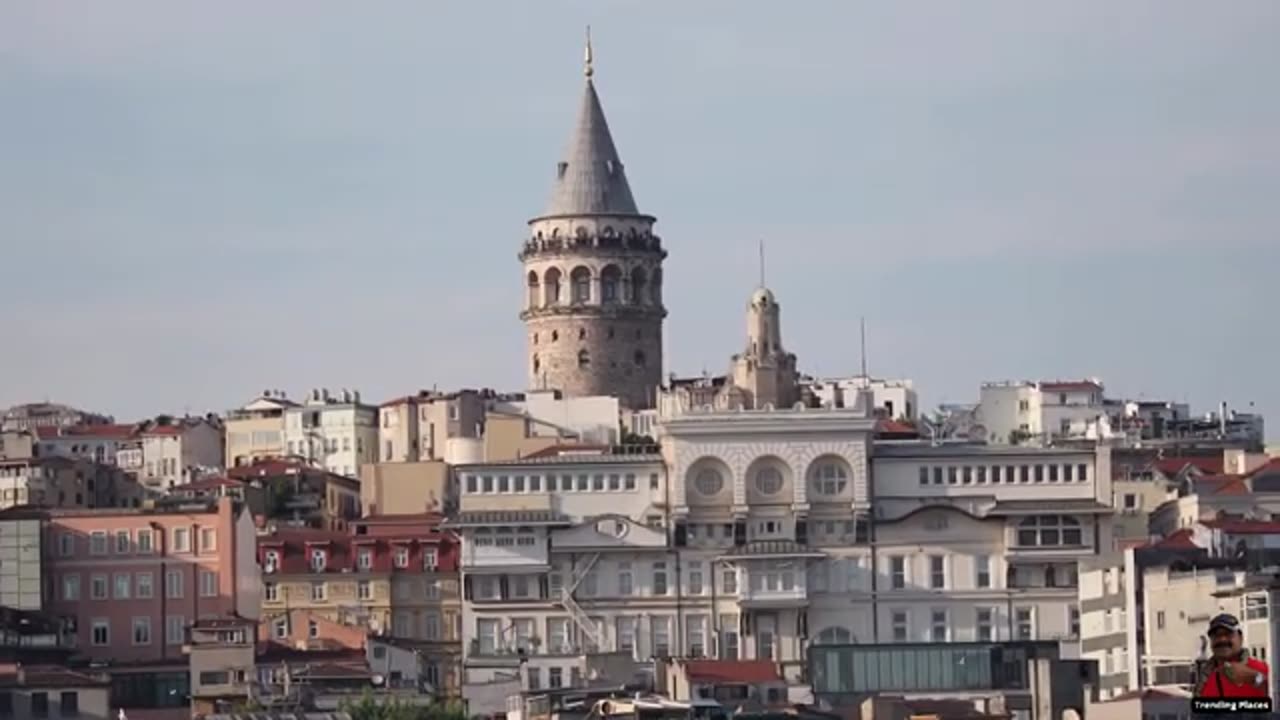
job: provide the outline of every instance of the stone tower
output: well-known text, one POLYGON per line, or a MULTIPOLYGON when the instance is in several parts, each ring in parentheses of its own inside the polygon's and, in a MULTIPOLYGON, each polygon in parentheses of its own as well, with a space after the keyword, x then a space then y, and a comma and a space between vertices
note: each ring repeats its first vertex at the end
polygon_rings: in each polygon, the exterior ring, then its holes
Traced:
POLYGON ((557 164, 551 198, 545 212, 529 221, 530 232, 519 255, 526 289, 522 319, 526 325, 530 388, 560 390, 567 396, 614 395, 632 409, 653 407, 662 372, 662 325, 666 312, 662 302, 662 262, 667 255, 653 229, 655 217, 639 213, 594 86, 591 44, 588 38, 585 70, 586 80, 577 123, 561 161, 557 164))
POLYGON ((734 385, 748 394, 751 407, 760 408, 770 404, 776 408, 789 408, 800 400, 795 355, 785 351, 781 341, 780 308, 772 292, 763 286, 753 292, 747 310, 747 345, 744 352, 733 357, 731 372, 734 385))

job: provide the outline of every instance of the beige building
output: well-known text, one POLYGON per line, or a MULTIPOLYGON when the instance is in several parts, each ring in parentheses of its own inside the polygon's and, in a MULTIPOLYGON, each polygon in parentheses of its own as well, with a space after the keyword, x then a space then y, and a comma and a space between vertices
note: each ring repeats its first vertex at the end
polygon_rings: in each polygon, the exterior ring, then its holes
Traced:
POLYGON ((218 473, 224 466, 224 428, 217 417, 195 417, 173 418, 162 417, 140 425, 130 440, 121 444, 116 454, 117 465, 128 472, 133 473, 144 486, 157 490, 164 490, 218 473))
POLYGON ((441 460, 417 462, 384 462, 362 465, 360 469, 360 504, 368 515, 395 515, 431 512, 448 512, 457 507, 457 488, 449 465, 441 460))
POLYGON ((288 399, 283 391, 265 390, 262 395, 241 407, 228 412, 225 420, 226 432, 226 448, 225 467, 229 468, 252 464, 259 459, 280 458, 286 455, 284 414, 290 408, 297 407, 297 403, 288 399))
POLYGON ((19 663, 0 663, 0 701, 7 704, 8 718, 77 718, 81 720, 115 720, 110 703, 110 681, 105 677, 74 671, 65 667, 46 665, 27 665, 19 663))
POLYGON ((379 409, 379 439, 378 462, 411 462, 439 460, 453 464, 470 460, 470 449, 482 435, 486 410, 494 396, 491 391, 462 390, 454 393, 440 393, 433 391, 424 391, 384 403, 379 409))

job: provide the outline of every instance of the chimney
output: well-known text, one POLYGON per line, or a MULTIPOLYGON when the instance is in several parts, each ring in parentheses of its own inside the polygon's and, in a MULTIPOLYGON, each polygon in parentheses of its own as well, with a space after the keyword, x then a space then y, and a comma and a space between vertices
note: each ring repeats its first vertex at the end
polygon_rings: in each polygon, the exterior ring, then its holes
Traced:
POLYGON ((1225 437, 1226 433, 1227 411, 1227 405, 1226 401, 1222 401, 1220 405, 1219 420, 1219 427, 1221 435, 1225 437))

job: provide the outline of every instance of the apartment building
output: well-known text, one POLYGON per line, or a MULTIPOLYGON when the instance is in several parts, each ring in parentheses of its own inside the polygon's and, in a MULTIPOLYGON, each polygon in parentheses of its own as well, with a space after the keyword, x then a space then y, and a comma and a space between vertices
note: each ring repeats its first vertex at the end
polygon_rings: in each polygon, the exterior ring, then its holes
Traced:
POLYGON ((263 611, 271 639, 285 643, 302 631, 290 625, 300 616, 317 618, 307 621, 306 638, 319 641, 325 633, 319 621, 351 626, 415 644, 426 659, 438 668, 438 678, 455 678, 460 648, 460 599, 458 569, 459 544, 452 535, 439 529, 443 518, 437 514, 411 516, 369 517, 360 519, 347 531, 282 528, 258 538, 258 556, 263 570, 263 611))
MULTIPOLYGON (((523 653, 527 688, 577 687, 587 680, 587 656, 615 652, 641 661, 682 651, 685 618, 678 610, 691 599, 683 592, 678 559, 669 544, 666 529, 669 499, 664 464, 654 447, 570 449, 527 458, 458 467, 461 510, 449 523, 462 537, 464 667, 466 683, 481 684, 518 673, 523 653)), ((701 575, 699 594, 708 592, 709 580, 701 575)), ((709 623, 699 642, 706 653, 709 623)))
POLYGON ((122 446, 131 440, 138 429, 136 425, 126 424, 97 424, 47 428, 39 429, 39 455, 44 456, 59 456, 93 461, 110 465, 117 465, 117 454, 122 446))
POLYGON ((141 424, 130 439, 120 445, 116 453, 117 465, 123 469, 134 474, 145 487, 162 491, 219 472, 223 466, 224 454, 224 428, 217 417, 195 417, 171 418, 162 416, 156 420, 141 424))
POLYGON ((104 677, 53 665, 29 665, 18 663, 0 663, 0 718, 77 718, 83 720, 114 720, 116 716, 112 715, 109 694, 109 683, 104 677))
POLYGON ((345 530, 351 522, 361 516, 361 485, 355 479, 311 466, 296 458, 258 460, 251 464, 227 469, 227 479, 243 484, 241 489, 220 480, 195 483, 192 488, 178 488, 180 493, 242 495, 249 500, 254 511, 281 526, 325 528, 338 531, 345 530), (253 504, 254 497, 261 497, 261 506, 253 504))
POLYGON ((91 508, 138 507, 146 493, 142 487, 123 471, 115 467, 90 461, 55 456, 0 460, 0 509, 28 504, 56 508, 91 508))
POLYGON ((71 426, 109 424, 113 421, 111 417, 74 408, 63 404, 44 402, 17 405, 9 408, 0 417, 0 431, 26 431, 36 433, 47 428, 69 427, 71 426))
POLYGON ((743 410, 719 410, 689 402, 659 400, 663 413, 660 437, 669 471, 675 543, 682 546, 680 561, 686 573, 694 572, 711 600, 706 607, 711 629, 706 654, 728 659, 776 660, 793 679, 805 662, 809 637, 837 643, 870 638, 873 621, 870 600, 872 560, 868 460, 875 423, 865 394, 844 407, 743 410))
POLYGON ((858 375, 854 376, 814 379, 803 379, 805 384, 823 406, 842 407, 847 404, 853 406, 862 392, 870 392, 871 404, 877 414, 888 419, 914 422, 919 416, 919 400, 912 381, 908 379, 886 379, 858 375))
POLYGON ((1054 640, 1076 638, 1079 632, 1077 561, 1111 551, 1112 490, 1109 451, 1105 446, 1045 448, 973 444, 882 441, 876 444, 871 465, 875 499, 873 577, 877 614, 875 622, 858 629, 876 642, 972 642, 1054 640))
POLYGON ((299 457, 312 466, 349 477, 356 477, 360 464, 376 462, 378 457, 378 407, 361 403, 359 392, 344 389, 336 393, 326 389, 315 389, 310 392, 302 405, 285 409, 285 454, 299 457))
POLYGON ((469 444, 459 440, 474 440, 482 436, 486 409, 496 395, 490 391, 466 390, 450 393, 424 391, 384 403, 379 409, 379 446, 377 462, 411 462, 437 460, 453 463, 463 461, 464 447, 469 444))
POLYGON ((282 390, 264 390, 260 396, 239 408, 227 412, 225 417, 226 439, 224 467, 229 468, 252 464, 261 459, 281 458, 286 455, 284 411, 297 407, 297 403, 289 399, 282 390))

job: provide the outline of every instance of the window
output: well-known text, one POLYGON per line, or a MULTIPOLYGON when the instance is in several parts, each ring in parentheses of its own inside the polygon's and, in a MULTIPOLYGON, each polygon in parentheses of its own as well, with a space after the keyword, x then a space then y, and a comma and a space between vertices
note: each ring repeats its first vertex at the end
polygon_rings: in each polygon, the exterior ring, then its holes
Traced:
POLYGON ((115 532, 115 554, 128 554, 131 550, 131 539, 129 530, 119 530, 115 532))
MULTIPOLYGON (((319 624, 314 620, 308 620, 308 638, 315 639, 319 637, 319 624)), ((398 628, 396 629, 402 631, 404 628, 398 628)), ((402 632, 398 632, 395 634, 403 634, 402 632)))
POLYGON ((990 642, 994 640, 994 611, 989 608, 978 608, 976 611, 976 640, 980 642, 990 642))
POLYGON ((394 552, 393 557, 393 563, 396 568, 407 568, 409 564, 409 552, 408 548, 402 547, 397 547, 394 552))
POLYGON ((191 548, 190 541, 190 530, 186 528, 175 528, 171 530, 171 550, 174 552, 190 552, 191 548))
POLYGON ((828 645, 833 644, 849 644, 853 642, 853 635, 848 629, 841 627, 828 627, 819 632, 816 639, 816 644, 828 645))
POLYGON ((201 570, 199 574, 200 592, 200 597, 216 597, 218 594, 218 583, 219 577, 216 572, 201 570))
POLYGON ((921 466, 918 470, 919 478, 919 484, 922 486, 928 485, 929 481, 929 468, 925 466, 921 466))
POLYGON ((102 600, 107 599, 109 595, 108 586, 108 577, 103 574, 95 574, 91 576, 91 599, 98 600, 102 600))
POLYGON ((184 576, 182 571, 178 570, 170 570, 166 572, 166 589, 165 596, 170 599, 178 599, 182 598, 184 594, 183 581, 184 576))
POLYGON ((326 587, 324 582, 313 582, 310 586, 310 597, 313 602, 322 602, 326 600, 326 587))
POLYGON ((108 543, 107 533, 104 531, 94 531, 90 533, 90 552, 94 555, 104 555, 107 553, 108 543))
POLYGON ((310 555, 310 566, 313 572, 322 572, 326 569, 327 561, 327 552, 322 549, 312 549, 310 555))
POLYGON ((691 561, 689 564, 689 579, 688 590, 690 595, 701 595, 704 591, 704 567, 701 562, 691 561))
POLYGON ((908 622, 908 615, 906 611, 900 610, 894 610, 891 615, 892 638, 894 642, 907 642, 909 637, 908 622))
POLYGON ((226 671, 203 671, 199 673, 198 682, 201 685, 225 685, 230 684, 230 673, 226 671))
POLYGON ((1082 531, 1079 521, 1072 517, 1056 515, 1046 515, 1027 518, 1020 523, 1017 535, 1017 545, 1025 547, 1053 547, 1082 545, 1082 531))
POLYGON ((891 584, 891 589, 905 589, 907 580, 906 565, 905 557, 901 556, 891 556, 890 560, 891 584))
POLYGON ((655 562, 652 567, 653 571, 652 584, 652 591, 654 595, 668 595, 667 571, 665 562, 655 562))
POLYGON ((429 640, 439 640, 441 635, 440 618, 438 614, 429 612, 424 615, 424 639, 429 640))
POLYGON ((701 615, 686 617, 688 648, 688 657, 699 658, 707 656, 707 629, 708 617, 701 615))
POLYGON ((1076 479, 1082 482, 1087 479, 1087 464, 1078 464, 1076 472, 1076 479))
POLYGON ((1068 625, 1070 638, 1078 638, 1080 634, 1080 611, 1078 606, 1074 605, 1068 607, 1068 625))
POLYGON ((80 576, 77 574, 63 575, 62 595, 62 599, 68 601, 75 601, 79 600, 80 594, 80 576))
POLYGON ((62 533, 59 537, 59 554, 64 557, 72 556, 75 551, 75 538, 73 534, 69 533, 62 533))
POLYGON ((266 550, 264 553, 264 572, 271 573, 279 569, 279 551, 275 550, 266 550))
POLYGON ((148 529, 139 529, 136 534, 136 552, 143 554, 149 554, 154 551, 153 536, 152 530, 148 529))
POLYGON ((954 485, 958 483, 958 467, 947 467, 947 484, 954 485))
POLYGON ((436 549, 425 549, 423 555, 423 568, 425 571, 434 572, 437 568, 438 557, 436 549))
POLYGON ((781 472, 778 468, 771 466, 760 467, 755 474, 754 482, 757 492, 763 495, 774 495, 781 491, 784 483, 783 477, 781 472))
POLYGON ((1021 640, 1031 640, 1034 634, 1033 619, 1033 612, 1031 608, 1022 607, 1024 608, 1017 608, 1015 612, 1016 639, 1021 640))
POLYGON ((91 645, 100 647, 110 645, 110 625, 107 619, 100 618, 92 620, 91 627, 91 645))
POLYGON ((47 718, 49 713, 49 698, 47 692, 31 692, 29 698, 29 703, 32 717, 39 718, 47 718))
POLYGON ((931 626, 930 633, 932 642, 947 642, 949 639, 949 631, 948 614, 945 609, 935 609, 931 611, 931 626))
POLYGON ((548 687, 552 689, 558 689, 563 687, 563 669, 557 666, 548 668, 548 687))
POLYGON ((60 701, 59 714, 64 717, 76 717, 79 713, 78 692, 74 691, 62 691, 60 694, 60 701))
POLYGON ((559 654, 568 653, 571 649, 569 638, 569 623, 568 619, 562 618, 547 618, 547 630, 548 648, 550 652, 559 654))
POLYGON ((373 552, 370 548, 362 548, 358 550, 357 559, 357 567, 361 570, 368 570, 372 568, 373 552))
MULTIPOLYGON (((833 461, 825 461, 817 465, 813 472, 811 486, 818 495, 833 496, 844 493, 848 485, 848 475, 843 464, 833 461)), ((921 484, 927 483, 927 472, 926 468, 921 468, 921 484)))
POLYGON ((1158 610, 1156 613, 1156 623, 1157 629, 1161 630, 1165 629, 1165 612, 1162 610, 1158 610))
POLYGON ((201 528, 199 533, 200 543, 200 552, 210 552, 216 550, 216 528, 201 528))
POLYGON ((1127 510, 1134 510, 1138 508, 1138 498, 1137 494, 1127 493, 1123 497, 1123 508, 1127 510))
POLYGON ((151 621, 149 617, 135 617, 132 621, 132 644, 136 646, 151 644, 151 621))
POLYGON ((671 657, 671 618, 666 616, 653 616, 651 620, 652 632, 652 644, 653 656, 659 658, 671 657))
POLYGON ((136 597, 140 599, 150 599, 154 597, 153 576, 151 572, 140 572, 135 575, 135 583, 136 597))
POLYGON ((266 582, 263 584, 264 600, 270 602, 274 602, 279 600, 279 589, 277 583, 271 582, 266 582))
POLYGON ((930 567, 930 587, 933 589, 944 589, 946 585, 945 557, 940 555, 932 555, 929 557, 930 567))
POLYGON ((720 472, 711 468, 705 468, 695 475, 694 486, 695 490, 700 494, 704 496, 714 496, 721 492, 724 486, 724 481, 720 472))
POLYGON ((722 589, 725 594, 730 595, 734 595, 738 593, 737 572, 735 568, 730 567, 722 570, 722 589))
POLYGON ((974 557, 975 569, 975 586, 980 589, 991 587, 991 558, 987 555, 978 555, 974 557))

